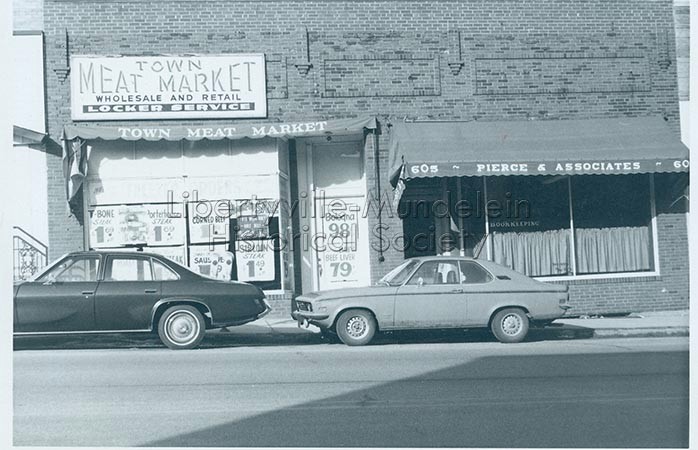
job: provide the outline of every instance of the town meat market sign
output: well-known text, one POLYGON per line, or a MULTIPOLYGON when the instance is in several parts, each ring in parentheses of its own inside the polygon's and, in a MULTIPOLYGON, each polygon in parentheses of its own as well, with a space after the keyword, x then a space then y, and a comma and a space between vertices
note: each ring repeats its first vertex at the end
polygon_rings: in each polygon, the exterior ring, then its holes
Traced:
POLYGON ((73 120, 182 119, 187 118, 262 118, 267 116, 265 66, 264 54, 232 54, 215 56, 92 57, 86 56, 71 57, 71 108, 73 120))

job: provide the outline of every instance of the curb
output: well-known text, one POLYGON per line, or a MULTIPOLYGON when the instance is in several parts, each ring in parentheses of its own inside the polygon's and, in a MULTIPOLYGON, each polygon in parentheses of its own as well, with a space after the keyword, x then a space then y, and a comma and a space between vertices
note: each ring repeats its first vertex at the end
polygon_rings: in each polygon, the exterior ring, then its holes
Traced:
POLYGON ((689 327, 657 327, 653 328, 635 328, 599 329, 594 329, 593 338, 607 338, 630 337, 676 337, 689 336, 689 327))

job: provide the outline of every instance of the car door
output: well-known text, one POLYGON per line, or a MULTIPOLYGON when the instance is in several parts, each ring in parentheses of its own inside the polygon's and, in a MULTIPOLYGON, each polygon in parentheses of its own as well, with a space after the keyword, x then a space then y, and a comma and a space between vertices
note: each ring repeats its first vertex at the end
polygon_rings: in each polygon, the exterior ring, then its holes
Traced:
POLYGON ((395 299, 395 328, 442 328, 457 327, 465 324, 466 305, 459 277, 460 272, 457 260, 428 260, 423 262, 407 282, 398 289, 395 299))
POLYGON ((104 278, 99 284, 95 297, 95 316, 96 328, 103 331, 126 331, 145 330, 150 328, 152 307, 160 299, 161 285, 160 281, 154 279, 150 256, 124 253, 120 254, 109 255, 105 261, 104 278))
POLYGON ((14 332, 76 332, 93 330, 95 325, 94 310, 94 300, 101 260, 100 255, 72 255, 65 258, 35 281, 26 282, 19 286, 14 300, 17 321, 14 332))
POLYGON ((459 261, 461 276, 461 286, 466 304, 466 324, 470 326, 485 326, 489 323, 489 318, 495 298, 505 294, 494 292, 492 285, 494 278, 484 267, 475 261, 459 261))

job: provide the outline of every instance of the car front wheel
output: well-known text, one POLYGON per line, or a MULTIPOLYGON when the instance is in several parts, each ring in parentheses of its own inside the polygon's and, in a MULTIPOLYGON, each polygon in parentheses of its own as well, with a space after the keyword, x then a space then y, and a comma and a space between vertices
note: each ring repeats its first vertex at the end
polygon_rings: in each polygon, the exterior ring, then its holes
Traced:
POLYGON ((353 309, 342 313, 337 320, 336 325, 336 332, 342 342, 347 345, 356 346, 368 344, 374 336, 377 328, 375 319, 371 313, 365 310, 353 309))
POLYGON ((518 308, 506 308, 496 313, 491 323, 491 329, 498 341, 505 343, 512 343, 521 342, 527 335, 529 327, 529 320, 525 312, 518 308))
POLYGON ((162 342, 168 347, 175 350, 182 349, 191 349, 197 347, 203 339, 205 332, 205 324, 204 319, 200 312, 195 308, 189 305, 177 305, 167 309, 160 318, 158 326, 158 334, 162 342))

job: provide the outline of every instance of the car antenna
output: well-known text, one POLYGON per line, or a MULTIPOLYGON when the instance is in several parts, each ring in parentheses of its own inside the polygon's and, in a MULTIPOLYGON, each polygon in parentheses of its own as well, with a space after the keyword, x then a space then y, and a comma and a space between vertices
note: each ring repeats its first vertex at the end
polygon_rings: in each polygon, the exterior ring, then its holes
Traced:
POLYGON ((474 259, 478 259, 481 252, 484 248, 487 240, 489 236, 489 232, 484 235, 484 239, 481 240, 477 245, 474 252, 474 259))

